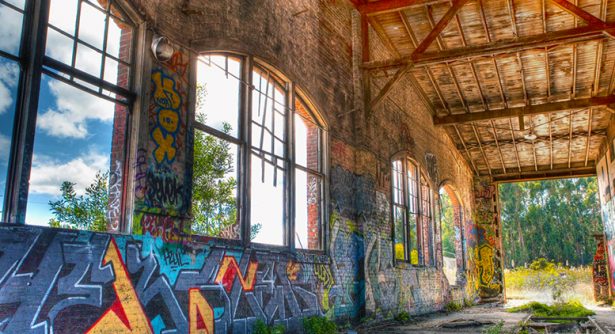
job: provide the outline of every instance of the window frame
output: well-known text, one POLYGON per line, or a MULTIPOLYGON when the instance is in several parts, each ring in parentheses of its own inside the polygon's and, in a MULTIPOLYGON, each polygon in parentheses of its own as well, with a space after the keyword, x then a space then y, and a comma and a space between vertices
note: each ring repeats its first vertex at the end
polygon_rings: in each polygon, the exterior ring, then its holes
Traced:
POLYGON ((409 265, 413 267, 436 267, 435 240, 436 235, 435 218, 434 212, 436 199, 433 191, 433 187, 429 178, 422 166, 406 152, 402 152, 393 156, 391 160, 391 173, 394 173, 393 163, 401 162, 403 179, 401 185, 405 210, 403 225, 404 235, 404 259, 398 259, 395 255, 395 243, 396 237, 395 232, 396 228, 395 223, 395 210, 397 206, 395 202, 395 193, 396 189, 392 177, 391 182, 391 192, 390 217, 392 224, 391 232, 394 263, 400 265, 409 265), (411 222, 410 218, 412 215, 416 221, 416 247, 412 247, 413 240, 409 240, 411 222), (423 185, 427 186, 429 207, 427 210, 431 212, 427 216, 424 211, 423 204, 424 202, 423 185), (414 196, 410 191, 411 184, 408 175, 410 167, 414 169, 413 188, 416 192, 414 196), (418 264, 412 264, 411 252, 416 249, 418 253, 418 264), (422 224, 424 218, 428 218, 427 231, 424 231, 422 224), (424 251, 427 246, 428 254, 424 251), (411 210, 414 205, 414 212, 411 210), (427 241, 427 245, 423 244, 427 241))
MULTIPOLYGON (((144 27, 143 22, 130 5, 123 0, 110 1, 104 11, 106 17, 116 17, 111 11, 111 2, 119 9, 132 29, 130 47, 128 83, 127 88, 105 81, 104 76, 105 59, 111 55, 106 55, 108 22, 105 26, 102 50, 101 61, 100 78, 46 55, 47 33, 48 29, 57 30, 49 20, 52 0, 26 0, 24 6, 19 51, 17 56, 0 50, 0 56, 19 62, 21 71, 18 86, 15 107, 15 116, 10 148, 3 210, 0 223, 26 225, 26 213, 29 194, 29 184, 34 148, 34 140, 43 75, 73 87, 81 91, 126 107, 126 130, 123 157, 123 172, 122 189, 130 189, 126 185, 131 181, 129 163, 132 149, 131 138, 134 110, 138 110, 139 101, 136 87, 141 86, 137 82, 140 77, 135 69, 141 68, 143 63, 142 54, 137 47, 143 37, 144 27), (104 94, 105 90, 118 98, 114 98, 104 94), (96 86, 97 92, 86 85, 96 86), (74 80, 81 80, 82 85, 74 80)), ((128 230, 126 219, 130 204, 125 202, 131 190, 124 190, 121 195, 120 222, 119 233, 128 230)), ((77 36, 73 36, 73 66, 78 42, 88 46, 88 42, 82 41, 77 36)), ((92 7, 92 0, 79 0, 76 4, 79 8, 84 4, 92 7)), ((0 4, 10 7, 16 7, 11 4, 1 0, 0 4)), ((78 9, 76 21, 80 19, 78 9)), ((123 60, 117 63, 125 65, 123 60)))
MULTIPOLYGON (((327 254, 326 241, 328 237, 327 221, 328 185, 327 175, 329 154, 328 141, 328 124, 307 94, 290 79, 265 61, 248 54, 231 51, 202 51, 193 56, 193 87, 196 87, 197 65, 201 57, 214 56, 223 56, 240 60, 239 97, 238 134, 236 138, 205 124, 196 121, 196 99, 192 104, 190 122, 193 136, 195 129, 239 145, 239 152, 237 162, 237 218, 240 228, 239 239, 229 239, 198 234, 192 235, 220 240, 226 242, 239 242, 242 246, 257 249, 327 254), (256 155, 259 148, 252 143, 252 128, 256 121, 253 117, 253 96, 256 88, 253 84, 253 74, 257 71, 270 73, 276 85, 280 85, 284 89, 286 109, 284 139, 284 155, 283 162, 286 167, 284 171, 283 200, 283 245, 261 243, 250 240, 251 218, 252 155, 256 155), (295 244, 296 210, 296 168, 310 174, 314 174, 321 179, 319 206, 320 211, 319 249, 298 248, 295 244), (318 152, 319 172, 296 163, 295 128, 295 104, 298 100, 304 105, 310 117, 319 129, 318 138, 318 152)), ((193 168, 192 161, 186 168, 193 168)), ((190 214, 192 214, 192 199, 190 205, 190 214)), ((193 146, 188 154, 193 155, 193 146)))

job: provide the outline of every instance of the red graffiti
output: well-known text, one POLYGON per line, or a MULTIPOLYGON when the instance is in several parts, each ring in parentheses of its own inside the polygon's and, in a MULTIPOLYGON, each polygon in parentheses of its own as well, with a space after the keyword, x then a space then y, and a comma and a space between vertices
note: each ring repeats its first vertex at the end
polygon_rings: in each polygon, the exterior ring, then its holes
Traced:
POLYGON ((222 284, 227 292, 227 294, 231 292, 236 276, 238 278, 244 291, 252 291, 254 288, 256 272, 258 265, 258 263, 250 261, 245 275, 242 274, 235 258, 231 256, 224 256, 220 264, 220 268, 214 282, 217 284, 222 284))
POLYGON ((181 241, 181 223, 177 223, 173 218, 164 216, 160 216, 148 214, 144 214, 141 220, 142 232, 145 235, 147 231, 152 237, 160 237, 163 241, 168 242, 177 242, 181 241))

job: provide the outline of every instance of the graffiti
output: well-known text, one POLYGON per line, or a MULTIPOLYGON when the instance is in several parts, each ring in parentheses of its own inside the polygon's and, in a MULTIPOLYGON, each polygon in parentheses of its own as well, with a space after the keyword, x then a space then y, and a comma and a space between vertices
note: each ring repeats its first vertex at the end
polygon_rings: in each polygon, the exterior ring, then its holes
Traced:
POLYGON ((135 197, 141 201, 144 197, 146 192, 147 168, 146 150, 142 149, 138 149, 136 161, 134 165, 135 173, 135 197))
POLYGON ((177 147, 176 142, 178 132, 180 125, 180 111, 182 99, 177 89, 175 81, 172 77, 168 76, 159 70, 154 70, 151 77, 153 85, 153 99, 157 108, 156 127, 152 130, 151 137, 157 146, 153 153, 155 160, 159 163, 165 162, 172 163, 175 159, 177 147))
POLYGON ((478 247, 475 251, 475 256, 477 260, 477 268, 478 272, 477 275, 479 279, 479 285, 484 288, 497 291, 501 290, 501 285, 497 281, 496 277, 495 260, 495 256, 493 248, 489 245, 484 244, 478 247))
POLYGON ((323 293, 322 302, 324 311, 329 310, 330 307, 329 302, 329 294, 332 287, 334 286, 335 282, 329 266, 322 264, 315 264, 314 267, 314 273, 317 279, 322 285, 323 293))
POLYGON ((120 161, 116 161, 114 169, 111 171, 109 179, 109 203, 107 215, 108 220, 112 231, 118 231, 121 212, 122 190, 122 165, 120 161))
MULTIPOLYGON (((95 333, 249 333, 256 320, 284 324, 290 332, 298 332, 302 326, 301 319, 307 316, 323 315, 318 294, 323 285, 331 290, 331 309, 338 304, 334 274, 327 264, 316 269, 314 264, 300 263, 276 253, 227 250, 223 248, 205 246, 201 250, 189 249, 180 244, 168 244, 149 235, 139 236, 117 236, 81 231, 62 231, 33 227, 8 228, 0 227, 0 270, 3 278, 0 282, 0 332, 7 333, 33 332, 48 333, 80 332, 95 333), (292 279, 299 267, 313 275, 292 279)), ((344 314, 342 309, 336 309, 336 314, 344 314)))
POLYGON ((300 264, 292 260, 287 262, 286 271, 288 279, 293 282, 297 280, 299 272, 300 272, 300 264))
POLYGON ((436 184, 440 183, 439 182, 437 159, 435 155, 431 153, 426 153, 425 156, 426 168, 429 176, 432 181, 436 184))
POLYGON ((116 295, 116 299, 108 310, 100 317, 86 333, 106 333, 110 332, 119 333, 153 333, 151 326, 146 316, 128 275, 115 241, 112 238, 103 261, 103 265, 112 264, 115 276, 115 280, 112 285, 116 295))
POLYGON ((145 196, 145 204, 150 208, 158 208, 181 212, 183 210, 184 202, 183 198, 184 190, 183 184, 175 173, 163 169, 155 171, 148 169, 147 176, 147 190, 145 196))
POLYGON ((181 233, 181 229, 173 218, 169 217, 150 214, 142 214, 140 222, 142 229, 142 234, 148 233, 154 237, 159 237, 165 242, 178 242, 182 240, 181 233))
POLYGON ((214 314, 213 310, 198 288, 193 288, 189 290, 189 311, 190 329, 189 333, 193 334, 207 334, 214 333, 214 314))
POLYGON ((229 294, 234 285, 235 277, 239 280, 242 288, 246 291, 253 291, 254 288, 256 271, 258 264, 252 261, 249 263, 247 271, 245 275, 242 274, 235 258, 231 256, 225 256, 221 262, 219 271, 214 281, 214 283, 223 285, 227 293, 229 294))
POLYGON ((593 278, 594 298, 597 301, 604 301, 608 300, 609 296, 609 292, 608 291, 609 287, 608 280, 608 269, 606 257, 606 249, 604 240, 600 237, 597 241, 597 247, 595 255, 594 254, 592 273, 593 278))

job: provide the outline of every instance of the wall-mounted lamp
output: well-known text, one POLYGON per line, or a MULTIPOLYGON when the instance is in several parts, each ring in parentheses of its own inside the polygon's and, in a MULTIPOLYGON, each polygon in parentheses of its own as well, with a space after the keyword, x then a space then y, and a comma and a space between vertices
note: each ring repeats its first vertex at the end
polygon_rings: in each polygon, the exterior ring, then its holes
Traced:
POLYGON ((154 35, 152 42, 151 49, 156 60, 161 62, 165 62, 171 59, 174 53, 174 48, 166 37, 154 35))

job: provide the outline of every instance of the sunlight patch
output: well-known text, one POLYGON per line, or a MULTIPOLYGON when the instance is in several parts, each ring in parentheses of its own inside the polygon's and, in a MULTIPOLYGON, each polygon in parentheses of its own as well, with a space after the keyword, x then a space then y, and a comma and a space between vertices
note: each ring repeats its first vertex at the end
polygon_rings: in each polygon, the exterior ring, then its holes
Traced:
POLYGON ((30 181, 30 193, 47 194, 57 196, 61 194, 60 187, 63 181, 69 181, 75 183, 75 190, 78 195, 83 195, 85 192, 85 188, 89 186, 95 178, 97 172, 106 172, 109 168, 109 159, 108 155, 92 152, 68 161, 60 161, 51 157, 43 155, 34 155, 30 181))
POLYGON ((57 81, 50 81, 48 84, 52 94, 56 99, 56 105, 57 109, 49 109, 38 118, 38 127, 44 131, 49 135, 64 138, 73 138, 84 139, 88 134, 88 129, 87 122, 90 120, 97 120, 105 122, 112 122, 114 115, 114 103, 97 97, 78 89, 57 81))

